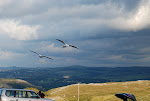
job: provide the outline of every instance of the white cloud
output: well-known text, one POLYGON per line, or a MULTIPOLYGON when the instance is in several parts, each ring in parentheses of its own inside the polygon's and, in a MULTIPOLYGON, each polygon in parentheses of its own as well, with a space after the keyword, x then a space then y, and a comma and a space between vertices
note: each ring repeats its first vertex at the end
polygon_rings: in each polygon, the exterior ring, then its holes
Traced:
MULTIPOLYGON (((147 28, 149 28, 150 24, 149 18, 150 14, 150 9, 149 4, 150 6, 150 0, 141 0, 138 7, 137 8, 130 11, 127 11, 125 7, 124 8, 125 5, 110 1, 108 2, 103 2, 96 5, 92 4, 82 4, 80 0, 79 0, 74 4, 64 0, 65 1, 58 2, 53 0, 49 1, 46 0, 45 3, 41 1, 39 0, 38 1, 32 0, 31 1, 27 3, 25 0, 17 2, 16 7, 14 5, 13 8, 13 12, 15 12, 13 17, 21 17, 18 15, 21 15, 24 22, 28 23, 32 23, 36 24, 40 22, 41 26, 44 26, 41 32, 46 32, 39 36, 41 37, 46 36, 53 37, 70 35, 70 33, 76 35, 76 36, 80 35, 84 37, 84 35, 89 35, 89 33, 94 32, 92 31, 97 32, 94 34, 96 34, 100 31, 106 29, 110 29, 107 27, 110 27, 116 29, 128 31, 134 31, 141 30, 147 28), (42 10, 38 11, 40 7, 36 7, 36 5, 41 5, 42 9, 42 10), (47 6, 49 5, 45 4, 49 2, 50 5, 54 4, 52 5, 54 6, 47 6), (81 31, 81 33, 75 33, 75 31, 81 31), (19 14, 17 10, 16 11, 17 7, 19 10, 19 14)), ((25 39, 20 36, 19 38, 19 36, 15 39, 28 40, 32 40, 26 36, 28 36, 29 35, 24 36, 26 37, 25 39)), ((8 12, 11 17, 12 13, 11 15, 12 12, 11 9, 7 7, 8 12)), ((27 26, 36 30, 38 29, 37 26, 27 26)), ((12 5, 16 3, 12 2, 11 1, 12 5)), ((95 35, 90 33, 90 36, 95 35)), ((12 37, 16 36, 17 35, 12 35, 12 37)), ((33 38, 35 37, 34 35, 33 38)))
POLYGON ((144 47, 146 48, 141 48, 139 51, 140 53, 145 54, 145 53, 150 54, 150 47, 144 47))
POLYGON ((19 40, 33 40, 38 38, 38 34, 37 31, 39 27, 39 25, 33 26, 26 25, 22 25, 21 26, 20 21, 10 20, 0 20, 0 31, 1 31, 8 34, 11 38, 19 40))
POLYGON ((130 10, 131 11, 126 10, 126 9, 123 4, 120 4, 120 5, 116 3, 110 2, 101 3, 96 5, 85 5, 80 4, 76 6, 56 7, 50 8, 45 12, 41 13, 38 15, 28 17, 33 17, 37 20, 43 21, 43 26, 44 26, 42 30, 49 34, 41 35, 41 37, 45 36, 54 37, 58 37, 56 36, 62 37, 69 36, 67 37, 71 38, 71 36, 80 37, 85 37, 90 36, 88 37, 94 36, 98 34, 104 34, 100 32, 102 31, 106 31, 113 28, 114 29, 126 31, 136 31, 145 29, 150 27, 150 19, 149 21, 150 13, 150 0, 142 0, 137 7, 130 10), (49 21, 48 25, 47 21, 49 21), (44 18, 41 20, 39 19, 44 18))
POLYGON ((45 64, 47 63, 45 59, 39 59, 39 62, 45 64))
POLYGON ((15 56, 19 56, 19 54, 10 52, 8 51, 4 51, 0 50, 0 58, 1 60, 6 59, 11 59, 15 57, 15 56))
POLYGON ((0 8, 6 5, 7 4, 8 4, 12 1, 10 0, 0 0, 0 8))
MULTIPOLYGON (((79 30, 84 33, 87 34, 89 33, 86 33, 90 31, 92 32, 96 30, 100 30, 105 29, 103 28, 109 29, 109 27, 116 29, 127 31, 136 31, 148 28, 150 28, 150 19, 149 21, 150 13, 150 0, 141 0, 138 6, 129 11, 128 12, 124 6, 125 5, 117 4, 112 2, 108 2, 95 5, 80 5, 71 7, 55 8, 49 8, 48 11, 43 14, 45 17, 51 21, 52 21, 52 24, 50 27, 52 31, 58 30, 54 28, 60 28, 58 29, 61 30, 62 33, 67 34, 67 31, 72 30, 79 30), (53 23, 57 21, 57 25, 53 23), (54 24, 56 26, 54 27, 53 26, 54 24)), ((61 33, 57 31, 56 33, 61 33)))
POLYGON ((127 12, 123 12, 127 14, 121 15, 119 16, 114 19, 110 20, 110 23, 111 27, 122 30, 131 31, 135 31, 144 29, 149 28, 150 28, 150 19, 149 21, 150 15, 150 0, 141 0, 141 3, 140 1, 139 6, 136 11, 127 12))
POLYGON ((116 61, 122 60, 123 59, 122 55, 113 55, 106 58, 109 60, 116 61))
POLYGON ((12 57, 12 53, 10 52, 6 52, 0 51, 0 59, 10 59, 12 57))
POLYGON ((139 62, 148 63, 149 65, 150 57, 150 56, 148 56, 139 60, 141 61, 139 62))

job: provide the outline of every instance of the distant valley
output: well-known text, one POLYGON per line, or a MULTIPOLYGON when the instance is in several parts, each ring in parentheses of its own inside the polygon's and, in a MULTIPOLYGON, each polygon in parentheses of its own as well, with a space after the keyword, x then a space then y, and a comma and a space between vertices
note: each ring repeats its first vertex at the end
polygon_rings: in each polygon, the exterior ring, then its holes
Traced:
POLYGON ((8 68, 4 67, 0 67, 0 78, 4 78, 19 79, 24 80, 40 88, 42 89, 40 90, 48 90, 54 88, 65 86, 78 83, 78 82, 83 83, 96 83, 115 82, 129 81, 142 80, 150 80, 150 67, 112 67, 114 68, 108 67, 93 67, 75 66, 69 66, 71 67, 66 67, 48 68, 32 68, 14 67, 8 68))

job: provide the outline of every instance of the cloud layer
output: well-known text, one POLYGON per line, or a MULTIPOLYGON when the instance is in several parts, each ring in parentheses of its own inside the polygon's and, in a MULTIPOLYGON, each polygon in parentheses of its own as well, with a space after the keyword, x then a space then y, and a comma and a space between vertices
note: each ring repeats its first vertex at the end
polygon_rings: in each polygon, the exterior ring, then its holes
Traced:
POLYGON ((19 40, 32 40, 37 39, 38 35, 37 32, 37 28, 38 30, 39 26, 33 26, 25 25, 21 25, 19 21, 9 20, 0 20, 0 28, 2 35, 3 33, 8 34, 9 37, 12 38, 19 40))
MULTIPOLYGON (((121 16, 120 18, 120 16, 112 20, 112 26, 113 26, 117 29, 129 31, 134 31, 141 30, 145 29, 150 28, 150 23, 149 19, 150 15, 150 1, 148 0, 141 0, 141 1, 136 9, 136 11, 130 12, 126 12, 129 13, 124 16, 121 16)), ((124 15, 123 12, 122 14, 124 15)))
POLYGON ((61 66, 75 65, 98 66, 132 66, 139 65, 150 66, 149 60, 150 60, 149 44, 150 44, 149 38, 150 26, 150 0, 108 0, 110 1, 102 0, 63 0, 59 1, 53 0, 29 0, 31 1, 23 0, 0 0, 0 42, 0 57, 1 61, 0 64, 3 66, 10 66, 14 65, 19 66, 32 66, 36 67, 39 66, 43 67, 54 66, 54 67, 61 66), (54 61, 50 61, 46 59, 41 59, 36 55, 30 52, 29 50, 33 50, 39 52, 40 54, 47 55, 55 59, 54 61), (62 44, 55 39, 60 39, 65 41, 66 43, 75 45, 75 46, 79 47, 79 50, 71 48, 62 48, 62 44))

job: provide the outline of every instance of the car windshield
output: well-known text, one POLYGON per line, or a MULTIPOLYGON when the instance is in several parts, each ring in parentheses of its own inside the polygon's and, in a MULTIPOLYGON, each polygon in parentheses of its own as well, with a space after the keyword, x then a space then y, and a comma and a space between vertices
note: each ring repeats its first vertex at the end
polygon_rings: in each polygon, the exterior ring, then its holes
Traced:
POLYGON ((9 97, 15 97, 15 91, 10 90, 6 90, 6 91, 5 95, 9 97))
POLYGON ((28 98, 39 98, 39 97, 35 92, 29 91, 27 92, 28 98))

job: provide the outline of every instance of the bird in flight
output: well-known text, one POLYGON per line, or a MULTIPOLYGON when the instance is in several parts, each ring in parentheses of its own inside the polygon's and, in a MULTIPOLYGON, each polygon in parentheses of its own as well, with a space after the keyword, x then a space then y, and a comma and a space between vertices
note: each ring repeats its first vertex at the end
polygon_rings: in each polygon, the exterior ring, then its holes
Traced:
POLYGON ((72 47, 78 49, 77 47, 69 44, 67 44, 63 41, 59 39, 55 39, 57 40, 64 44, 63 47, 64 48, 68 47, 72 47))
POLYGON ((28 50, 36 54, 41 58, 45 57, 49 59, 53 60, 53 59, 47 56, 42 55, 34 51, 30 50, 28 50))

